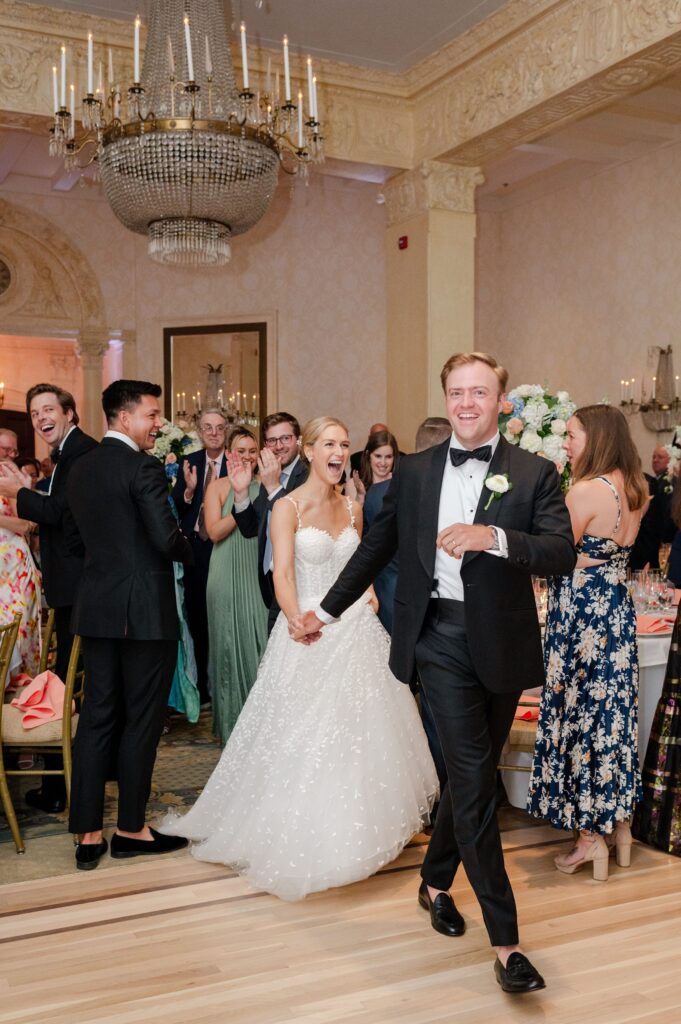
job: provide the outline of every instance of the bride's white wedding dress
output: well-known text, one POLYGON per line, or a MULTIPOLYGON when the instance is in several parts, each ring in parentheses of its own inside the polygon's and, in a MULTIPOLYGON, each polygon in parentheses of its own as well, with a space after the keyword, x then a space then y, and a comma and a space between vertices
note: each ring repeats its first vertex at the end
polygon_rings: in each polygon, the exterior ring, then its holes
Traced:
MULTIPOLYGON (((428 818, 439 785, 412 693, 388 669, 389 638, 364 595, 309 647, 291 640, 283 614, 276 622, 254 685, 216 769, 194 807, 182 818, 167 816, 159 830, 193 839, 192 853, 198 859, 229 864, 256 887, 292 901, 308 893, 365 879, 395 858, 428 818)), ((317 528, 299 524, 295 542, 295 571, 300 610, 315 609, 360 542, 353 520, 336 538, 317 528)))

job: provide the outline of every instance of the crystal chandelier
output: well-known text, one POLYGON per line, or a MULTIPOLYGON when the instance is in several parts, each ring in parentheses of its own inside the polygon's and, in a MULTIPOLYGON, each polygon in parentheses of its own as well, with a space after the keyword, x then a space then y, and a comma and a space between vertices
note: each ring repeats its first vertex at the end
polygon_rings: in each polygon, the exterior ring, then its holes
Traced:
POLYGON ((52 67, 55 112, 49 154, 63 157, 67 170, 86 167, 95 160, 113 214, 130 230, 147 235, 149 256, 164 264, 222 265, 230 261, 230 238, 250 230, 266 212, 275 190, 280 164, 288 173, 307 172, 310 164, 323 162, 323 144, 317 112, 317 90, 310 57, 307 61, 307 110, 301 87, 292 102, 288 39, 283 40, 283 77, 269 63, 259 91, 251 81, 248 68, 245 24, 240 29, 243 76, 242 90, 236 86, 222 3, 218 0, 149 0, 150 15, 143 67, 140 74, 140 19, 134 22, 134 81, 125 91, 116 83, 111 50, 108 54, 108 89, 105 95, 101 60, 98 89, 94 89, 94 42, 88 35, 87 92, 82 101, 82 133, 76 134, 75 87, 70 85, 70 105, 66 105, 66 48, 61 46, 60 83, 57 64, 52 67))
POLYGON ((640 403, 634 399, 635 378, 620 381, 621 393, 620 409, 628 416, 640 412, 642 420, 647 429, 659 433, 673 430, 681 417, 681 401, 679 397, 679 376, 674 374, 672 349, 671 345, 666 348, 658 348, 658 360, 656 373, 652 378, 651 396, 647 396, 642 385, 640 403))

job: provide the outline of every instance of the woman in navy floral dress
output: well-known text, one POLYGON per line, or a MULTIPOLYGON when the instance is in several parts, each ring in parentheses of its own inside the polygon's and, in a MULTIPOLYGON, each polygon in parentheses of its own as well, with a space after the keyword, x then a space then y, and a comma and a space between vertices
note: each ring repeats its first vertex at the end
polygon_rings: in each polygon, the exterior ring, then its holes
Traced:
POLYGON ((573 468, 573 483, 567 498, 579 558, 573 575, 550 579, 545 644, 546 685, 543 693, 528 799, 528 812, 559 828, 580 830, 580 837, 569 852, 554 858, 557 869, 571 874, 587 862, 593 862, 594 879, 607 880, 609 852, 616 850, 618 864, 628 867, 631 844, 629 822, 642 792, 637 747, 638 669, 635 610, 626 582, 628 560, 648 498, 648 488, 624 416, 615 407, 600 405, 578 409, 569 422, 565 447, 573 468))

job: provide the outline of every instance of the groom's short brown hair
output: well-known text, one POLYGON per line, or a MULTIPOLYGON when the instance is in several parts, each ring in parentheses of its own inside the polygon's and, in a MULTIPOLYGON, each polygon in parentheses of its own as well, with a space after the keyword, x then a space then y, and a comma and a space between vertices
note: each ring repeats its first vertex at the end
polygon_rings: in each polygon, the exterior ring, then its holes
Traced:
POLYGON ((483 363, 493 370, 498 379, 501 393, 505 392, 508 382, 508 371, 496 361, 495 357, 483 352, 465 352, 456 353, 449 358, 443 367, 440 375, 443 391, 445 391, 447 379, 452 370, 461 366, 479 362, 483 363))

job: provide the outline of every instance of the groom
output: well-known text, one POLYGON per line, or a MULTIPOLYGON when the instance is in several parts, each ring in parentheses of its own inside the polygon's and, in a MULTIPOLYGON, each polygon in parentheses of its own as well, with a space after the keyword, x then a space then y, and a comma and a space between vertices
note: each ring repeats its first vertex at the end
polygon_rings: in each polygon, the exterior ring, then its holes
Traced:
POLYGON ((316 611, 306 613, 290 625, 293 637, 310 643, 366 590, 381 569, 399 552, 399 573, 396 587, 390 665, 397 678, 409 684, 417 671, 436 723, 450 781, 442 797, 432 838, 423 864, 419 904, 430 912, 432 927, 449 937, 464 934, 465 924, 448 893, 461 862, 478 899, 491 943, 496 949, 495 975, 505 992, 518 993, 544 989, 542 977, 520 950, 515 902, 505 867, 496 815, 496 766, 522 690, 545 684, 542 651, 531 577, 571 573, 576 561, 570 522, 553 463, 517 448, 500 437, 497 424, 509 374, 486 353, 458 353, 443 366, 441 378, 452 435, 443 444, 400 460, 382 509, 362 543, 316 611))

